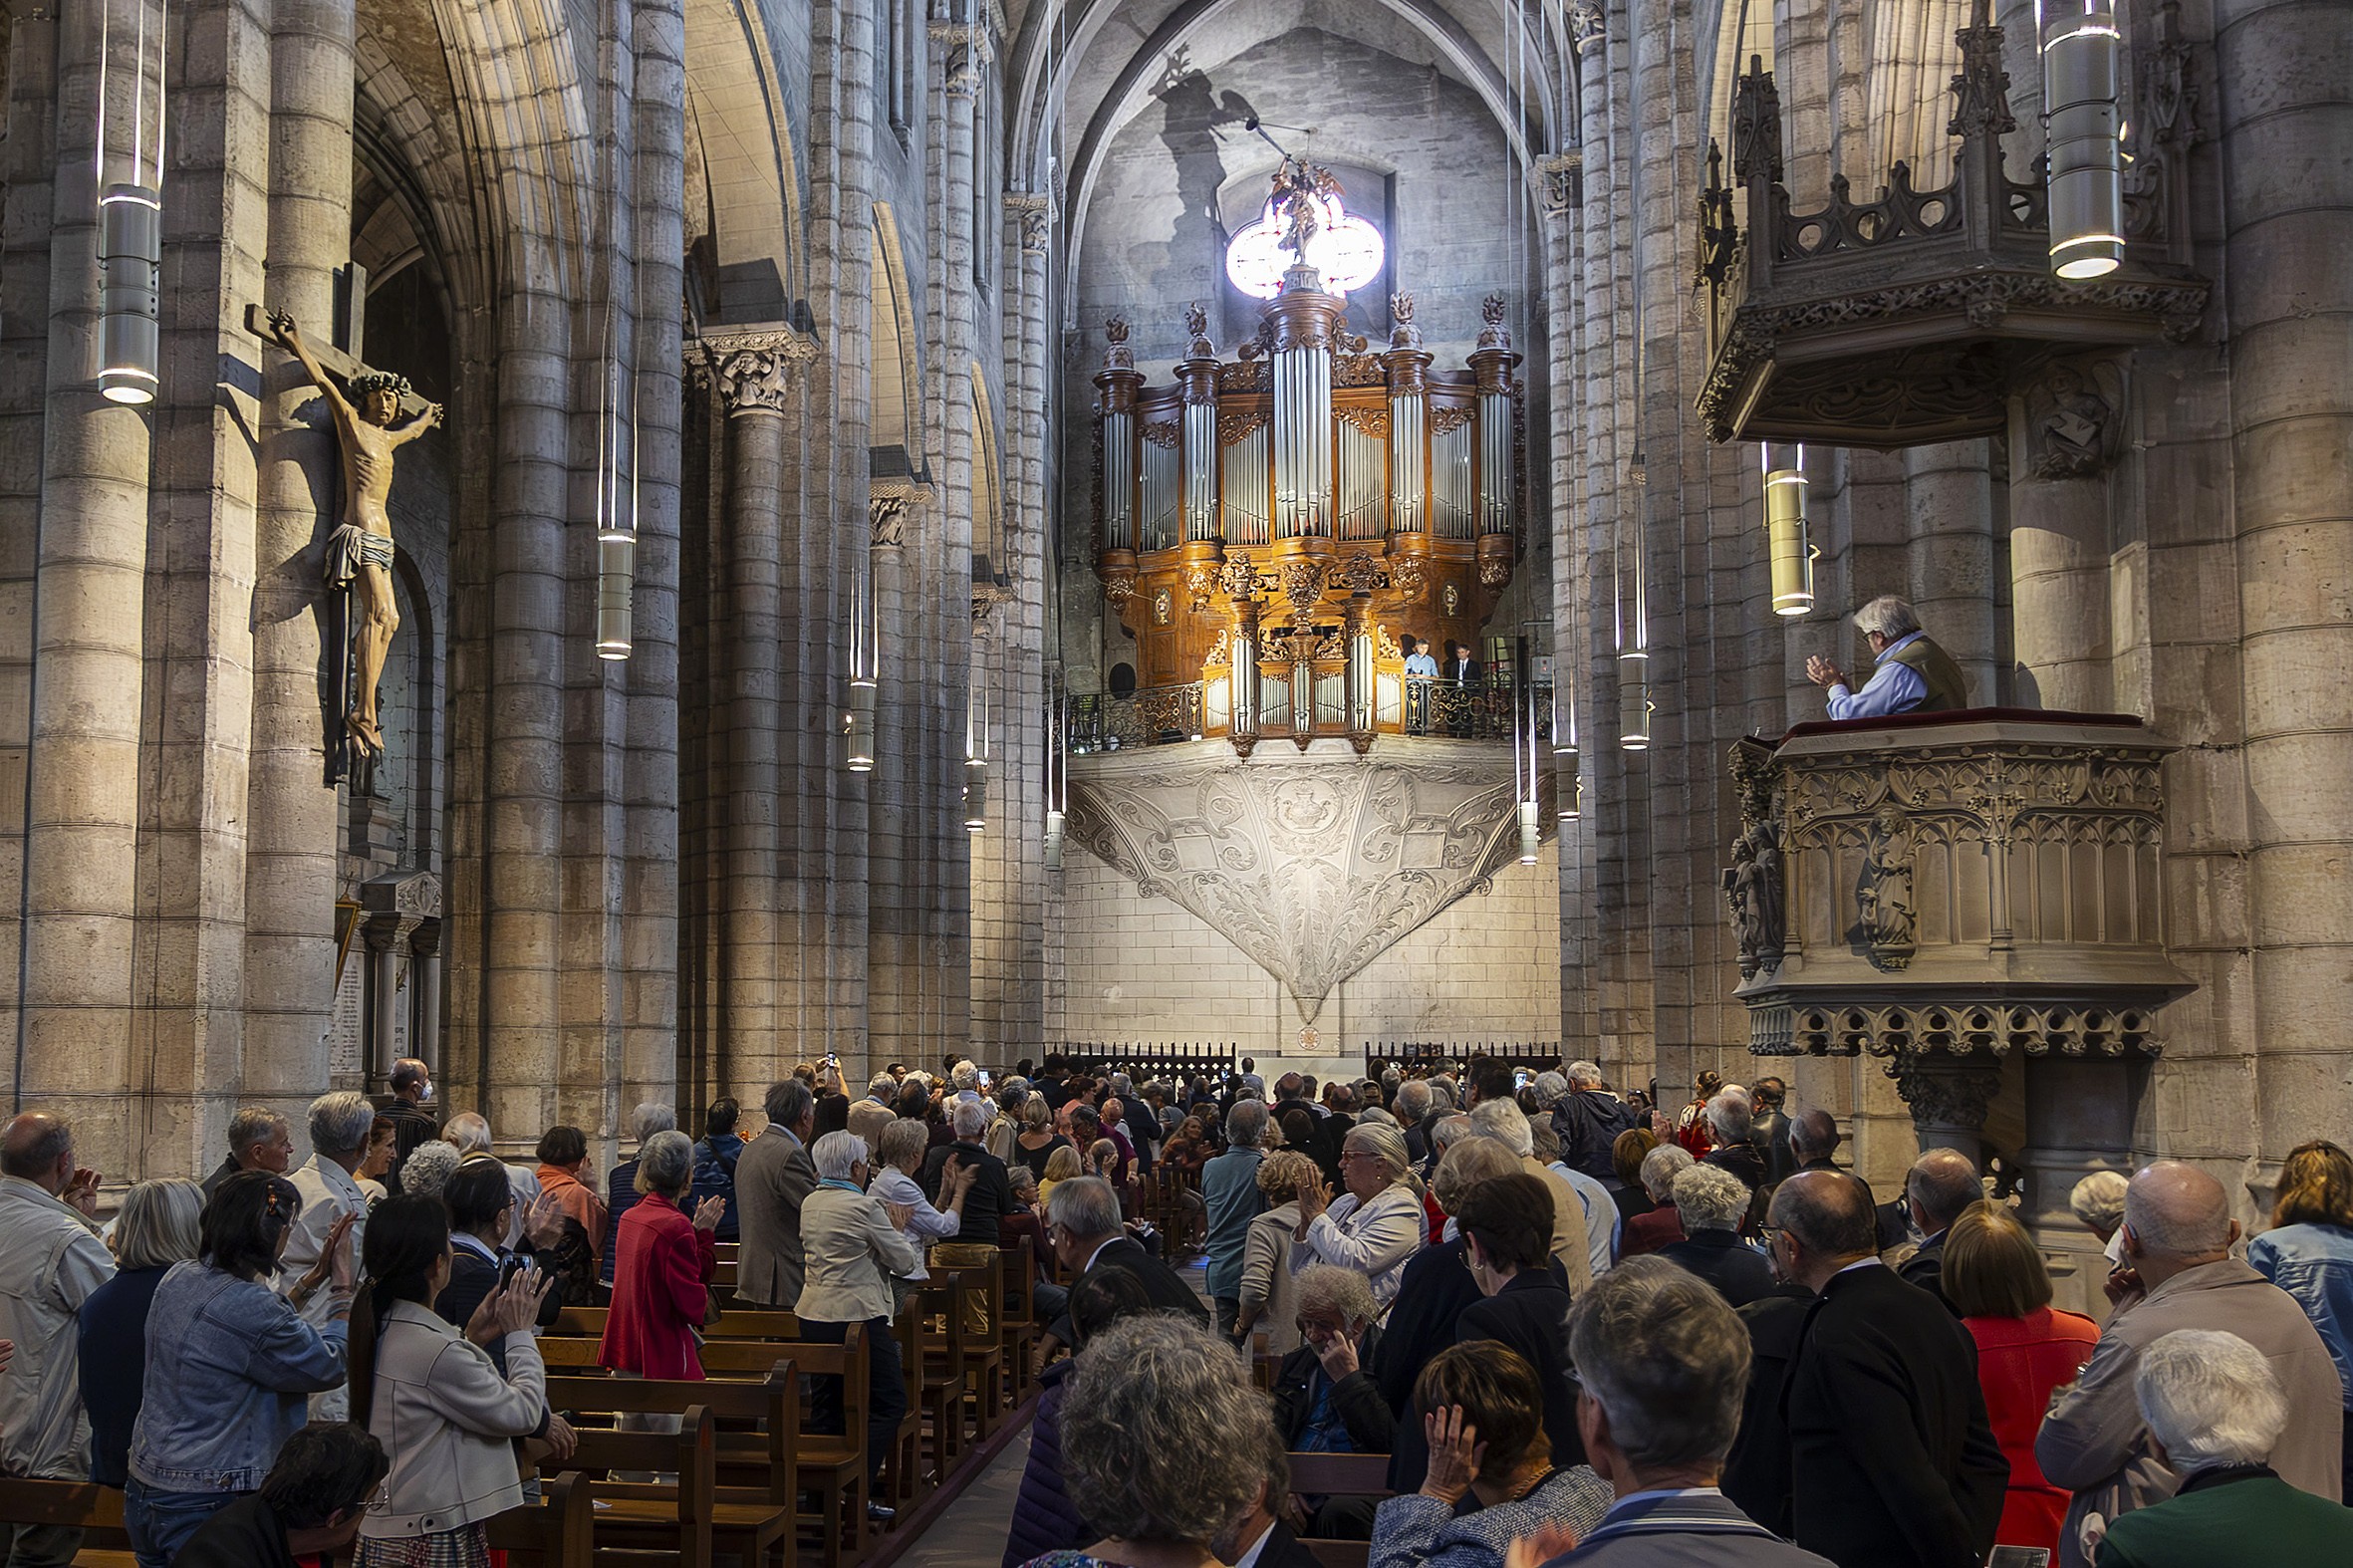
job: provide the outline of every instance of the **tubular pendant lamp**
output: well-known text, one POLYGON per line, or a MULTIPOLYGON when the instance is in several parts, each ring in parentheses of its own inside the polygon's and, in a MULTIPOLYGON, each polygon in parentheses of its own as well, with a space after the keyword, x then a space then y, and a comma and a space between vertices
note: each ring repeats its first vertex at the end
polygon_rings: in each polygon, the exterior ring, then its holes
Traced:
POLYGON ((2052 270, 2061 279, 2082 280, 2103 276, 2119 267, 2124 252, 2119 105, 2121 38, 2113 0, 2045 0, 2042 10, 2042 55, 2047 132, 2049 247, 2052 270))

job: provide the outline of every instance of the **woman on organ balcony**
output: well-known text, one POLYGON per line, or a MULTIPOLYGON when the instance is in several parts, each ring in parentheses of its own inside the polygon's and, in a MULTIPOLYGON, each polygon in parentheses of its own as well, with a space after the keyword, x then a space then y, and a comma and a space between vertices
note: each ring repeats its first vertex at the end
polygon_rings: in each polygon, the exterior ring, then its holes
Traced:
POLYGON ((1852 618, 1871 648, 1877 667, 1860 690, 1851 690, 1848 676, 1829 660, 1816 654, 1808 658, 1807 678, 1826 689, 1828 716, 1834 720, 1870 718, 1911 711, 1946 711, 1967 707, 1966 679, 1951 656, 1925 635, 1913 607, 1893 595, 1872 599, 1852 618))

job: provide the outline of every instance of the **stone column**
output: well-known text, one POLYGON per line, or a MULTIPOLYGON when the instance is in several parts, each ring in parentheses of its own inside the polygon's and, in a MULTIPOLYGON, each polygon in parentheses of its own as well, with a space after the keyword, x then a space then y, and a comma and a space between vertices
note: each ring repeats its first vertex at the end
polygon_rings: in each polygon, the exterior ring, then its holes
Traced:
POLYGON ((908 563, 909 512, 922 506, 922 498, 877 491, 871 496, 872 583, 880 626, 881 687, 876 723, 874 768, 869 778, 868 1048, 876 1062, 903 1061, 913 1065, 924 1058, 919 1018, 921 912, 915 895, 920 872, 915 861, 920 836, 914 821, 920 808, 915 752, 921 734, 913 710, 923 694, 908 691, 907 639, 893 634, 914 620, 909 583, 916 574, 908 563))
POLYGON ((778 836, 781 682, 780 600, 787 362, 780 346, 762 341, 769 334, 703 339, 727 412, 728 538, 724 584, 730 607, 725 728, 729 736, 724 891, 719 915, 720 1010, 715 1081, 722 1084, 764 1084, 775 1079, 779 881, 778 836))
MULTIPOLYGON (((336 520, 339 479, 334 431, 299 365, 276 349, 266 349, 254 614, 252 746, 246 803, 245 1083, 247 1100, 287 1109, 299 1129, 302 1108, 327 1082, 324 1040, 334 984, 334 909, 340 817, 337 791, 325 783, 326 751, 339 735, 343 716, 322 711, 321 663, 335 655, 317 543, 336 520)), ((336 270, 350 259, 354 0, 284 0, 272 9, 269 209, 265 306, 290 313, 313 337, 323 337, 333 312, 336 270)))
POLYGON ((1982 1134, 1986 1113, 2000 1087, 2001 1064, 1989 1057, 1904 1052, 1888 1063, 1886 1073, 1911 1111, 1920 1150, 1941 1147, 1954 1148, 1981 1166, 1986 1151, 1982 1134))
MULTIPOLYGON (((124 1092, 144 1079, 133 1060, 134 943, 149 458, 148 420, 139 410, 102 399, 94 381, 100 318, 95 134, 102 49, 100 10, 68 9, 56 30, 55 165, 48 216, 47 385, 33 593, 16 601, 31 612, 31 668, 23 827, 21 1031, 17 1040, 17 1100, 79 1120, 77 1157, 113 1177, 144 1171, 137 1117, 124 1115, 124 1092)), ((114 109, 128 105, 135 50, 119 27, 103 46, 114 109)), ((110 115, 104 160, 110 181, 128 173, 131 128, 110 115)), ((44 28, 35 23, 29 43, 40 62, 44 28)), ((23 131, 38 149, 43 131, 28 124, 23 131)))
POLYGON ((2238 549, 2246 783, 2251 803, 2248 900, 2252 912, 2259 1152, 2274 1161, 2317 1129, 2353 1125, 2353 1092, 2344 1073, 2344 977, 2353 959, 2353 882, 2344 872, 2352 847, 2343 781, 2353 774, 2353 625, 2344 611, 2343 584, 2353 580, 2353 360, 2344 351, 2353 323, 2345 258, 2353 253, 2353 161, 2345 155, 2345 72, 2353 57, 2353 9, 2325 0, 2219 0, 2214 9, 2226 230, 2233 513, 2238 549))
POLYGON ((1904 453, 1909 550, 1910 599, 1930 636, 1954 657, 1967 681, 1971 705, 1995 706, 2001 686, 1997 678, 1991 482, 1985 441, 1971 440, 1909 448, 1904 453))
POLYGON ((410 1054, 425 1063, 435 1077, 441 1069, 442 950, 442 921, 435 918, 420 921, 410 941, 417 981, 416 1020, 410 1043, 410 1054))
POLYGON ((2111 670, 2110 496, 2105 474, 2120 425, 2119 374, 2112 361, 2077 359, 2056 362, 2011 398, 2009 421, 2012 609, 2018 702, 2054 710, 2107 712, 2114 704, 2111 670))
POLYGON ((368 987, 372 1006, 366 1062, 366 1089, 373 1093, 389 1093, 393 1060, 407 1052, 400 1049, 400 993, 407 960, 406 945, 417 921, 395 915, 370 916, 363 930, 370 961, 368 987))
POLYGON ((2104 1319, 2109 1309, 2102 1287, 2109 1269, 2099 1241, 2071 1212, 2068 1201, 2076 1183, 2095 1171, 2108 1170, 2129 1177, 2133 1169, 2133 1120, 2137 1083, 2147 1075, 2142 1064, 2110 1059, 2048 1055, 2023 1061, 2026 1140, 2018 1154, 2026 1176, 2022 1217, 2045 1254, 2061 1307, 2104 1319))

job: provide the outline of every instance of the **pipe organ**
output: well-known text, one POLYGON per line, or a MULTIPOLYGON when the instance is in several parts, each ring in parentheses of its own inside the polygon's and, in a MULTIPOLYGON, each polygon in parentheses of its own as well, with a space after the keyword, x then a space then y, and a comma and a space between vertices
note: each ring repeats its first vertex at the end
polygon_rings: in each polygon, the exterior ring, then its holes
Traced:
POLYGON ((1170 386, 1149 386, 1136 367, 1125 320, 1109 322, 1095 432, 1095 561, 1109 604, 1135 642, 1141 686, 1200 685, 1203 733, 1226 736, 1244 756, 1262 736, 1346 736, 1363 752, 1382 730, 1460 733, 1411 722, 1427 691, 1404 670, 1408 639, 1439 658, 1448 641, 1470 651, 1517 563, 1525 487, 1524 404, 1500 295, 1485 301, 1477 344, 1463 371, 1436 370, 1416 325, 1411 295, 1392 298, 1390 344, 1377 352, 1346 330, 1343 297, 1325 292, 1314 268, 1296 266, 1263 308, 1257 335, 1230 360, 1218 359, 1198 305, 1186 310, 1188 346, 1170 386))

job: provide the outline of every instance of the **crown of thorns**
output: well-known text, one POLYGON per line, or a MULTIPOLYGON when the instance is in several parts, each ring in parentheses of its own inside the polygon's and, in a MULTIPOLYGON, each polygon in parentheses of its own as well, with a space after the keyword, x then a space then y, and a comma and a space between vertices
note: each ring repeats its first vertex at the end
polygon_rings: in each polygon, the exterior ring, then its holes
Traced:
POLYGON ((412 389, 405 376, 385 372, 369 372, 354 378, 349 385, 355 396, 366 397, 380 391, 392 391, 398 398, 410 395, 412 389))

